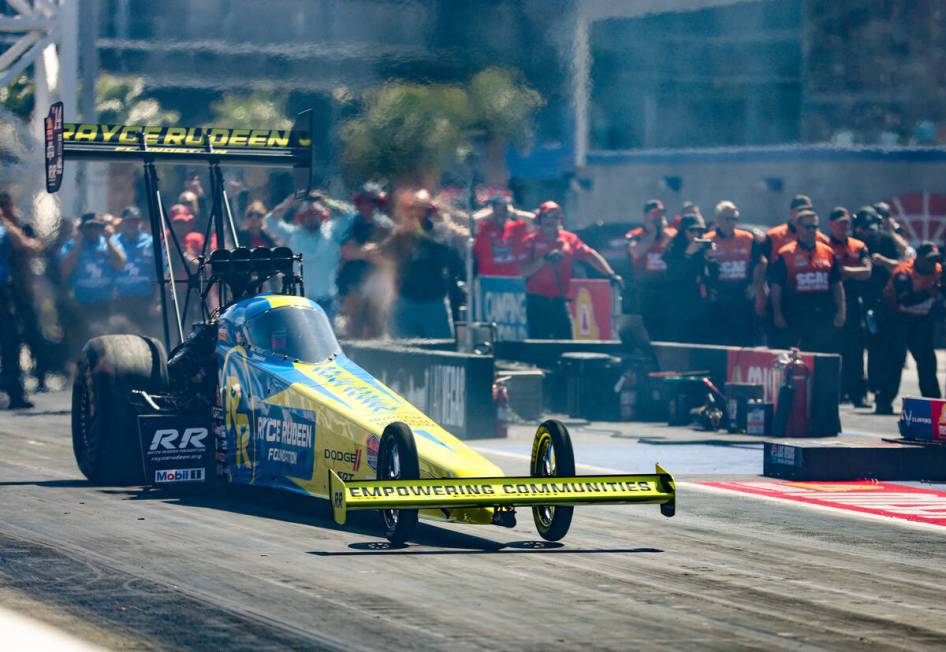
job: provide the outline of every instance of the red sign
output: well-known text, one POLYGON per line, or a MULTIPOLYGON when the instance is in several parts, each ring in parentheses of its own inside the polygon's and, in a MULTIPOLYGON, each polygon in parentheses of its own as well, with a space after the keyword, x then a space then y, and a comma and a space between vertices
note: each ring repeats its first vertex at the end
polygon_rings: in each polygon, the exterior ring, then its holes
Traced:
MULTIPOLYGON (((764 389, 764 402, 775 404, 783 381, 784 366, 776 364, 780 355, 785 355, 784 351, 752 349, 730 349, 727 353, 727 382, 761 384, 764 389)), ((810 354, 801 353, 801 358, 809 370, 809 378, 814 374, 814 357, 810 354)))
POLYGON ((787 500, 815 506, 895 519, 917 522, 946 527, 946 492, 897 484, 867 481, 853 482, 705 482, 696 484, 762 497, 787 500))
POLYGON ((571 314, 573 329, 573 337, 577 340, 609 340, 612 336, 611 322, 612 304, 611 284, 608 280, 572 278, 570 286, 570 293, 569 310, 571 314))

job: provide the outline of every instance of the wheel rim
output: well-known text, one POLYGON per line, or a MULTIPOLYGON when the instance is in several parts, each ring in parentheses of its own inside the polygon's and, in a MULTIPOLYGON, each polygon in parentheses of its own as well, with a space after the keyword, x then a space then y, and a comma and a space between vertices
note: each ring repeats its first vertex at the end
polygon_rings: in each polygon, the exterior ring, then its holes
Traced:
MULTIPOLYGON (((400 479, 400 464, 399 455, 396 444, 389 448, 384 458, 384 470, 381 476, 386 480, 395 480, 400 479)), ((397 527, 399 520, 399 509, 384 509, 382 513, 386 526, 390 531, 397 527)))
MULTIPOLYGON (((533 473, 538 477, 556 477, 556 465, 554 448, 551 437, 547 433, 543 433, 543 437, 538 444, 538 449, 536 457, 536 468, 533 473)), ((534 507, 534 512, 538 518, 543 527, 547 528, 551 526, 555 513, 555 506, 542 505, 534 507)))

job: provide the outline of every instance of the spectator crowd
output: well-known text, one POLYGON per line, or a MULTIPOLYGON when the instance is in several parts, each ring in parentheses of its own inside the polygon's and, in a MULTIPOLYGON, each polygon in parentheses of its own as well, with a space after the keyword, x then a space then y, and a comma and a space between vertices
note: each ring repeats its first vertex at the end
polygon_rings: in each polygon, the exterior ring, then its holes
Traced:
MULTIPOLYGON (((238 244, 250 248, 284 245, 303 256, 304 293, 323 308, 339 332, 351 338, 451 338, 467 303, 466 264, 472 264, 476 275, 524 278, 529 337, 568 340, 573 332, 568 304, 574 274, 608 278, 622 299, 623 332, 643 338, 718 345, 788 347, 842 355, 844 399, 864 407, 869 390, 875 394, 877 413, 891 413, 907 351, 916 359, 923 396, 939 396, 933 341, 935 324, 940 315, 941 258, 938 245, 925 241, 912 250, 886 203, 862 207, 853 213, 840 206, 827 211, 825 224, 809 197, 797 194, 790 203, 784 223, 766 231, 739 227, 740 209, 731 201, 720 201, 708 218, 689 201, 672 220, 660 199, 645 202, 639 227, 628 230, 623 260, 610 261, 564 226, 565 213, 557 203, 546 200, 535 212, 516 209, 508 193, 497 192, 472 216, 423 190, 401 190, 390 197, 380 185, 368 183, 348 203, 318 192, 288 197, 270 210, 260 200, 248 202, 237 229, 238 244), (465 260, 472 227, 472 261, 465 260)), ((161 250, 137 206, 128 206, 117 216, 86 213, 73 223, 66 220, 51 241, 37 239, 7 193, 0 193, 0 337, 2 344, 2 383, 13 408, 29 407, 19 367, 22 343, 29 348, 41 390, 50 371, 66 371, 81 344, 98 333, 129 331, 158 336, 160 287, 154 276, 155 255, 171 262, 170 278, 183 285, 218 242, 207 227, 208 211, 199 177, 194 176, 168 210, 169 236, 179 254, 161 250), (37 292, 36 262, 40 262, 45 291, 37 292)))

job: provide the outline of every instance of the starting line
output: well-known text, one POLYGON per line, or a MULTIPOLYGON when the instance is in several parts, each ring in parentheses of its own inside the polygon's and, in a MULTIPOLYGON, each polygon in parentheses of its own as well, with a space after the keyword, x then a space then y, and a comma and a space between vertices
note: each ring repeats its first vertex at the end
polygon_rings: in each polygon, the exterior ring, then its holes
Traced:
POLYGON ((854 482, 797 482, 775 481, 771 482, 706 482, 692 483, 704 487, 782 501, 792 501, 830 510, 840 510, 883 519, 893 519, 942 528, 946 526, 946 492, 891 483, 866 481, 854 482))

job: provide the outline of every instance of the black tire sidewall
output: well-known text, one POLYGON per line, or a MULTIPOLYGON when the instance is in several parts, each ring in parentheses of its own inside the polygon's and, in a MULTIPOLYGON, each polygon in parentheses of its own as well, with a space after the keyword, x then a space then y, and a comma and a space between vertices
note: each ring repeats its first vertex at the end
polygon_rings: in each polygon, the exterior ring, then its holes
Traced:
MULTIPOLYGON (((573 448, 567 428, 558 420, 551 419, 543 422, 537 430, 533 445, 530 467, 532 477, 542 477, 539 471, 539 451, 540 443, 546 435, 551 439, 551 445, 555 454, 555 476, 571 477, 576 474, 573 448)), ((546 527, 539 515, 538 507, 533 508, 533 516, 537 531, 542 538, 549 541, 557 541, 564 537, 569 530, 575 507, 558 505, 554 507, 554 512, 550 524, 546 527)))
POLYGON ((141 484, 144 479, 136 412, 130 403, 130 392, 137 389, 152 392, 166 392, 168 387, 166 354, 161 343, 154 339, 135 335, 111 335, 94 338, 87 343, 81 353, 73 386, 73 400, 72 429, 74 454, 80 470, 91 482, 115 484, 141 484), (89 388, 94 416, 84 437, 78 419, 78 410, 89 388))
MULTIPOLYGON (((419 460, 412 431, 407 424, 400 422, 394 422, 387 425, 382 433, 378 454, 377 480, 385 480, 383 474, 391 447, 397 447, 400 467, 400 479, 420 479, 419 460)), ((379 512, 379 517, 385 532, 385 536, 392 544, 402 544, 412 535, 418 521, 418 509, 399 509, 398 513, 397 526, 390 527, 384 517, 383 512, 379 512)))

